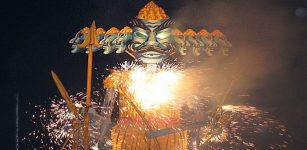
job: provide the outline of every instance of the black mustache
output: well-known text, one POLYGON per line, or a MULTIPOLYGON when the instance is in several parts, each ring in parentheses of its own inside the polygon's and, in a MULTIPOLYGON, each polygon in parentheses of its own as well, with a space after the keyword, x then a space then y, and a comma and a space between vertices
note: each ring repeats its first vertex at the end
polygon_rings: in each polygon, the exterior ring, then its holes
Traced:
POLYGON ((136 54, 140 54, 145 52, 152 51, 157 52, 163 54, 169 54, 171 55, 175 53, 175 51, 174 46, 170 45, 172 44, 168 45, 168 49, 166 50, 163 49, 157 46, 148 45, 141 48, 142 49, 135 50, 131 44, 128 47, 128 51, 131 53, 136 54))
POLYGON ((148 51, 153 51, 160 52, 165 51, 159 47, 155 46, 145 46, 143 47, 136 52, 140 53, 138 52, 142 53, 148 51))
POLYGON ((173 50, 172 46, 170 45, 166 46, 169 48, 167 50, 163 49, 162 48, 157 46, 156 46, 149 45, 145 46, 135 52, 138 53, 143 53, 148 51, 152 51, 157 52, 163 54, 170 54, 173 50))

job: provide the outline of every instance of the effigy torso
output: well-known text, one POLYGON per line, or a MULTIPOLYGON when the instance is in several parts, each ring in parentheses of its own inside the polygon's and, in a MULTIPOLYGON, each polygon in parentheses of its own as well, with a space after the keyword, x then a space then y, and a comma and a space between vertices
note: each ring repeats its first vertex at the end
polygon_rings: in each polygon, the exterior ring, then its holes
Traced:
MULTIPOLYGON (((142 74, 138 75, 136 80, 140 81, 144 85, 136 85, 132 76, 133 72, 131 71, 122 71, 113 73, 104 80, 104 88, 113 88, 119 92, 119 119, 116 125, 112 128, 111 135, 113 150, 150 149, 156 150, 157 149, 163 150, 172 149, 187 149, 187 132, 185 131, 175 133, 161 136, 151 139, 146 136, 147 131, 156 130, 167 128, 171 128, 179 125, 181 121, 180 117, 180 106, 173 101, 167 101, 168 95, 163 95, 163 90, 160 95, 146 94, 147 90, 152 90, 158 92, 163 89, 165 93, 170 91, 165 91, 165 85, 158 85, 155 90, 152 85, 146 85, 146 82, 142 81, 142 74), (136 88, 139 88, 141 96, 146 97, 150 102, 148 103, 140 100, 140 95, 136 94, 136 88), (145 89, 150 86, 151 89, 145 89), (151 103, 155 101, 158 103, 151 103)), ((147 77, 150 83, 153 80, 162 80, 160 79, 152 79, 152 77, 147 77)), ((176 85, 169 85, 172 86, 176 85)))

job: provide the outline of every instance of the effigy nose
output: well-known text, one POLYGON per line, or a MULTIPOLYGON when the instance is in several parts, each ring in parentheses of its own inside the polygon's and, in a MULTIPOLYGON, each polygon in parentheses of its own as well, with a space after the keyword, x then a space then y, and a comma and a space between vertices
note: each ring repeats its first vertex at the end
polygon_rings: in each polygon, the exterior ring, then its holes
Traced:
POLYGON ((148 44, 151 45, 155 45, 156 44, 156 40, 155 33, 154 32, 150 32, 148 40, 148 44))

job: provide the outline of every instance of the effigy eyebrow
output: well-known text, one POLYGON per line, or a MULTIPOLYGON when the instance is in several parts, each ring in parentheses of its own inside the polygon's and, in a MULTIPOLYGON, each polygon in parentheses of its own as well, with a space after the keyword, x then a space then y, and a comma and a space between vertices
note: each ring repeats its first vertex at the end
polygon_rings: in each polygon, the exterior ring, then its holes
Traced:
POLYGON ((151 30, 139 19, 133 19, 133 20, 129 22, 129 23, 133 26, 139 27, 145 30, 151 30))
POLYGON ((156 28, 153 30, 156 32, 162 30, 171 26, 175 24, 175 22, 170 19, 169 19, 165 21, 160 25, 156 28))

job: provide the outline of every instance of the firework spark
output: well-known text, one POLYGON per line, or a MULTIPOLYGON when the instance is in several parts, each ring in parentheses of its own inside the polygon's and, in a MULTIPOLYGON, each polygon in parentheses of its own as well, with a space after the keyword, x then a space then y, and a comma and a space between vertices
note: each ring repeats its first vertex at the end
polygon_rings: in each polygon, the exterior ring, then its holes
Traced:
MULTIPOLYGON (((219 150, 224 149, 287 149, 288 145, 291 140, 291 138, 285 125, 278 121, 271 115, 267 112, 261 111, 255 107, 247 106, 240 106, 226 105, 222 107, 226 114, 231 115, 231 121, 229 125, 222 127, 221 132, 217 132, 217 134, 212 136, 209 143, 204 146, 210 149, 215 149, 219 150), (227 138, 224 137, 227 136, 227 138)), ((204 130, 209 130, 210 128, 205 127, 204 130)))
MULTIPOLYGON (((39 147, 41 149, 60 149, 67 139, 67 143, 64 149, 72 149, 73 137, 73 132, 77 132, 81 135, 83 134, 82 123, 81 121, 81 127, 74 131, 73 122, 76 117, 82 120, 83 116, 82 115, 82 111, 85 111, 85 93, 80 92, 70 96, 75 105, 80 112, 80 116, 74 116, 69 110, 66 104, 65 100, 57 97, 51 99, 51 105, 47 108, 39 105, 37 106, 32 106, 37 110, 31 115, 31 119, 33 124, 37 124, 43 128, 41 128, 31 132, 21 140, 25 142, 33 143, 35 142, 37 144, 30 144, 36 146, 35 148, 39 147)), ((93 147, 96 144, 99 136, 99 125, 101 124, 98 119, 96 120, 91 120, 90 132, 91 140, 90 142, 93 147)), ((97 101, 101 101, 101 97, 100 92, 94 91, 93 101, 91 104, 93 109, 97 110, 98 113, 101 108, 97 101)), ((82 148, 82 144, 77 147, 82 148)), ((90 117, 95 118, 94 114, 90 117)), ((80 141, 83 139, 77 139, 80 141)))
MULTIPOLYGON (((193 120, 206 120, 207 123, 200 128, 192 129, 189 133, 190 149, 211 149, 215 150, 226 149, 286 149, 290 141, 290 137, 285 126, 268 113, 251 106, 240 106, 226 105, 217 110, 214 100, 209 100, 200 96, 191 94, 186 97, 181 96, 182 99, 188 99, 193 102, 193 106, 182 110, 182 118, 177 119, 167 117, 164 113, 156 113, 152 119, 148 118, 148 122, 154 125, 162 124, 179 123, 180 121, 189 122, 189 119, 193 120), (195 139, 200 139, 200 142, 195 142, 195 139)), ((65 149, 72 149, 73 137, 72 133, 77 132, 83 137, 83 116, 85 112, 85 103, 86 96, 83 92, 79 92, 70 96, 78 111, 78 117, 70 112, 64 100, 57 97, 53 98, 49 107, 33 106, 37 111, 31 115, 34 124, 42 126, 43 128, 32 132, 21 140, 25 141, 38 143, 35 148, 44 149, 59 149, 66 143, 65 149), (79 128, 73 128, 74 120, 79 120, 79 128)), ((114 68, 123 71, 130 71, 131 84, 129 82, 129 90, 145 110, 172 101, 178 100, 178 96, 171 87, 181 87, 175 85, 179 82, 185 82, 184 75, 178 67, 173 65, 165 65, 160 68, 152 70, 147 70, 133 63, 126 62, 119 68, 114 68)), ((98 143, 101 138, 101 127, 103 124, 102 117, 104 112, 103 101, 103 95, 104 91, 99 88, 99 90, 94 91, 93 94, 90 112, 90 136, 92 149, 98 149, 98 143)), ((129 124, 129 128, 143 128, 139 130, 148 130, 139 124, 143 121, 137 119, 134 123, 124 119, 118 122, 120 124, 129 124)), ((189 101, 185 101, 179 103, 171 103, 181 107, 190 103, 189 101)), ((138 135, 132 134, 131 137, 136 140, 138 135)), ((82 139, 80 137, 76 143, 82 143, 82 139)), ((108 145, 112 145, 112 141, 107 140, 108 145)), ((181 131, 181 129, 174 127, 175 130, 181 131)), ((82 149, 82 144, 77 146, 82 149)), ((101 80, 99 77, 95 79, 101 80)))

